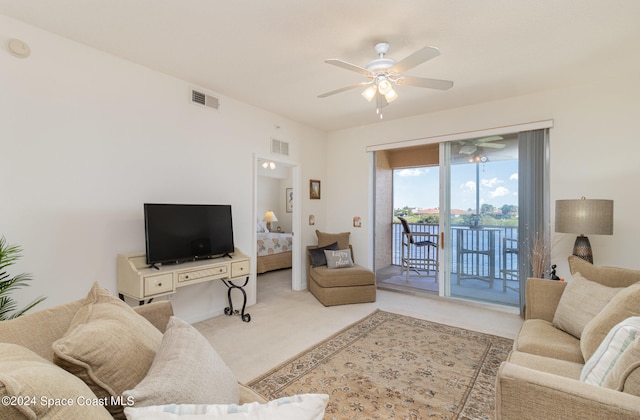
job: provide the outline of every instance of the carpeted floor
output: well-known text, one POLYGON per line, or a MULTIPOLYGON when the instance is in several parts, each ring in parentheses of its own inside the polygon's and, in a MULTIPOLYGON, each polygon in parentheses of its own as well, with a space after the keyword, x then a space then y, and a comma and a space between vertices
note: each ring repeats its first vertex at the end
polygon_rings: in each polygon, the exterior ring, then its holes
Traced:
POLYGON ((301 393, 327 393, 330 397, 324 419, 382 419, 397 418, 494 419, 495 377, 500 363, 505 360, 513 344, 512 340, 378 310, 249 383, 250 387, 270 399, 301 393))

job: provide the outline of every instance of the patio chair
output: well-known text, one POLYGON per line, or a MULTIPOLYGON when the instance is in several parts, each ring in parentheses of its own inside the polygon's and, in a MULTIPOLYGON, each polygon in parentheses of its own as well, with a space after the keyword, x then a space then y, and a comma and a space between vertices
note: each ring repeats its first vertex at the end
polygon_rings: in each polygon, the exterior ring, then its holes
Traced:
POLYGON ((439 264, 438 257, 439 250, 438 243, 438 234, 423 232, 412 232, 406 219, 402 217, 397 217, 401 222, 403 227, 401 261, 401 274, 406 271, 406 281, 409 281, 410 275, 410 271, 414 271, 418 277, 433 277, 436 282, 438 279, 439 264))
POLYGON ((519 287, 510 286, 508 282, 515 282, 519 286, 518 269, 518 243, 517 239, 509 238, 503 238, 502 251, 502 268, 503 292, 505 292, 509 289, 517 292, 519 291, 519 287))

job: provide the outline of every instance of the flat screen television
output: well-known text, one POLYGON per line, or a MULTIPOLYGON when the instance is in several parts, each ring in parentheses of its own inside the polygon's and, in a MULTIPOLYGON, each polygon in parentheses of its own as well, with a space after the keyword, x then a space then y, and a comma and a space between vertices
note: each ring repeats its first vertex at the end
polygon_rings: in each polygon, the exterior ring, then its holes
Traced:
POLYGON ((161 263, 178 263, 222 256, 234 252, 232 213, 230 205, 168 204, 144 203, 146 254, 146 260, 149 265, 161 263))

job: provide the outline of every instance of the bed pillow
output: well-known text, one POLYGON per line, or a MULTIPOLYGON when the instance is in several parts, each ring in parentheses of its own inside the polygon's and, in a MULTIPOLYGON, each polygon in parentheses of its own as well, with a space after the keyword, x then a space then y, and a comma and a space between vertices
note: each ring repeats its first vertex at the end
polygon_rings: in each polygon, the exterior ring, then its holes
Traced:
POLYGON ((353 263, 351 255, 350 249, 344 249, 340 250, 326 250, 324 251, 327 261, 327 267, 330 269, 336 269, 340 268, 353 267, 353 263))
POLYGON ((256 225, 256 232, 259 233, 266 233, 268 232, 266 222, 260 221, 258 221, 256 225))
POLYGON ((135 407, 169 404, 226 404, 239 402, 239 390, 237 381, 233 373, 206 339, 193 326, 173 315, 169 321, 161 343, 151 366, 145 378, 131 390, 124 391, 123 396, 134 401, 135 407))
POLYGON ((107 408, 114 417, 123 417, 122 411, 121 398, 123 392, 136 386, 145 376, 152 363, 162 339, 162 333, 154 326, 125 303, 95 283, 72 320, 69 328, 63 337, 53 343, 53 362, 83 380, 95 394, 99 398, 109 401, 107 408), (110 404, 112 396, 116 404, 110 404))
POLYGON ((97 398, 83 381, 26 348, 16 344, 0 343, 0 396, 3 402, 0 406, 0 419, 73 419, 80 418, 102 420, 108 420, 112 418, 108 411, 101 405, 80 405, 85 401, 93 401, 97 398), (15 398, 16 405, 9 404, 15 398), (58 401, 58 403, 48 403, 51 401, 58 401))
POLYGON ((568 282, 562 294, 553 319, 553 326, 568 333, 577 338, 581 338, 582 332, 589 321, 594 318, 619 291, 624 289, 608 287, 587 279, 578 272, 574 274, 568 282))
POLYGON ((324 251, 327 250, 338 250, 338 244, 339 243, 335 242, 328 245, 322 247, 314 248, 309 248, 309 253, 311 261, 311 266, 315 267, 327 265, 326 257, 324 251))
POLYGON ((129 407, 124 410, 128 420, 174 420, 183 419, 188 420, 249 419, 272 420, 322 420, 329 396, 325 394, 301 394, 274 400, 261 404, 256 402, 239 405, 178 405, 174 404, 161 406, 152 406, 139 408, 129 407))

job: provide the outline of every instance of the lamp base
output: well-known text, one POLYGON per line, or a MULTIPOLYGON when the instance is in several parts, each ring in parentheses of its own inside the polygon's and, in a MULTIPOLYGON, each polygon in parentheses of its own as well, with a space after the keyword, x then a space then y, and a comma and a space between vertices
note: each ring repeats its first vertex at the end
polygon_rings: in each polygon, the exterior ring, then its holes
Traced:
POLYGON ((593 256, 589 238, 583 235, 579 235, 576 239, 573 250, 573 255, 577 256, 593 264, 593 256))

